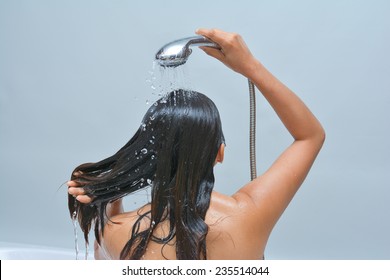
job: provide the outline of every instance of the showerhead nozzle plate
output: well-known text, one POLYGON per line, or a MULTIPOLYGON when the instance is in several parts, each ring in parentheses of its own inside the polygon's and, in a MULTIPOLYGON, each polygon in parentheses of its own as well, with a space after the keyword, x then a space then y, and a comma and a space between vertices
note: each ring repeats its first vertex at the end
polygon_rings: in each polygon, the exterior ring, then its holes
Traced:
POLYGON ((178 60, 172 61, 174 60, 168 60, 164 61, 162 60, 158 60, 159 65, 165 68, 166 67, 174 68, 182 65, 186 63, 187 60, 178 60))
POLYGON ((183 65, 187 60, 192 51, 188 46, 182 43, 176 41, 166 45, 158 51, 155 57, 160 66, 165 67, 176 67, 180 65, 183 65))

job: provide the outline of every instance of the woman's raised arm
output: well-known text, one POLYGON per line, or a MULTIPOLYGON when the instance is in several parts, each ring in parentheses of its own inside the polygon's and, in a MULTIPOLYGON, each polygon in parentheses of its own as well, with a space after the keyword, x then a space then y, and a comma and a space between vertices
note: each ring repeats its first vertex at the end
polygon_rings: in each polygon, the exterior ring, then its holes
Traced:
POLYGON ((207 37, 221 46, 221 50, 204 47, 205 52, 223 62, 226 66, 250 79, 256 86, 276 112, 282 122, 294 139, 293 143, 285 150, 266 172, 240 189, 233 197, 240 203, 247 205, 255 219, 262 219, 262 229, 270 233, 273 227, 289 203, 304 180, 324 142, 325 136, 324 130, 319 122, 302 101, 293 92, 270 73, 251 53, 240 35, 213 29, 199 29, 196 33, 207 37))

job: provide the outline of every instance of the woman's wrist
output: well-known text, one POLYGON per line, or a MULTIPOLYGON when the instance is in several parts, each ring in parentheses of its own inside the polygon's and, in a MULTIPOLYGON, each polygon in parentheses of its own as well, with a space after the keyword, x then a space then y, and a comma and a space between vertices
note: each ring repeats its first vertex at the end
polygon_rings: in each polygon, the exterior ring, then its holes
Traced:
POLYGON ((264 66, 256 59, 255 60, 254 58, 252 62, 248 64, 248 67, 243 74, 246 77, 250 80, 255 83, 259 78, 261 76, 261 72, 264 70, 264 66))

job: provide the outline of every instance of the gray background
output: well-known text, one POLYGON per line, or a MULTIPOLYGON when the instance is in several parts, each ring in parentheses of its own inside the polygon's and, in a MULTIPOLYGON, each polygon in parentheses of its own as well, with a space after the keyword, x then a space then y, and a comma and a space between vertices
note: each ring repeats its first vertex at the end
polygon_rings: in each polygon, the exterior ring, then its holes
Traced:
MULTIPOLYGON (((310 174, 272 233, 266 252, 267 257, 273 259, 390 259, 390 227, 389 223, 390 195, 388 179, 389 166, 389 110, 390 38, 389 1, 173 1, 42 1, 0 0, 0 218, 1 222, 0 241, 73 248, 73 231, 66 204, 66 186, 61 186, 69 177, 73 168, 80 163, 99 160, 116 152, 135 132, 148 106, 145 101, 156 99, 149 82, 153 56, 162 45, 172 40, 193 35, 197 27, 214 27, 240 33, 256 56, 280 79, 299 95, 321 121, 327 132, 327 141, 310 174)), ((225 163, 216 167, 216 190, 230 195, 249 180, 248 139, 248 97, 246 79, 199 51, 195 49, 186 68, 186 77, 194 89, 204 93, 214 100, 220 110, 227 142, 225 163)), ((257 146, 258 173, 262 173, 292 140, 262 96, 258 95, 258 121, 257 146)), ((146 201, 145 196, 137 195, 126 202, 128 208, 139 206, 146 201)))

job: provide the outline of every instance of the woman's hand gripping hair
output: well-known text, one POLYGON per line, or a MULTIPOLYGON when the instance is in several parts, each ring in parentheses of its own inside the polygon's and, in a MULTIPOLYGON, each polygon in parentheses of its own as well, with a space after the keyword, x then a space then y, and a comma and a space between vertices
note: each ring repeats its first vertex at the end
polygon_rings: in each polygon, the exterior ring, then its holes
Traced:
POLYGON ((75 199, 81 203, 87 204, 92 202, 93 199, 88 195, 87 195, 85 191, 80 183, 74 180, 71 180, 67 182, 68 189, 68 193, 74 197, 75 197, 75 199))

